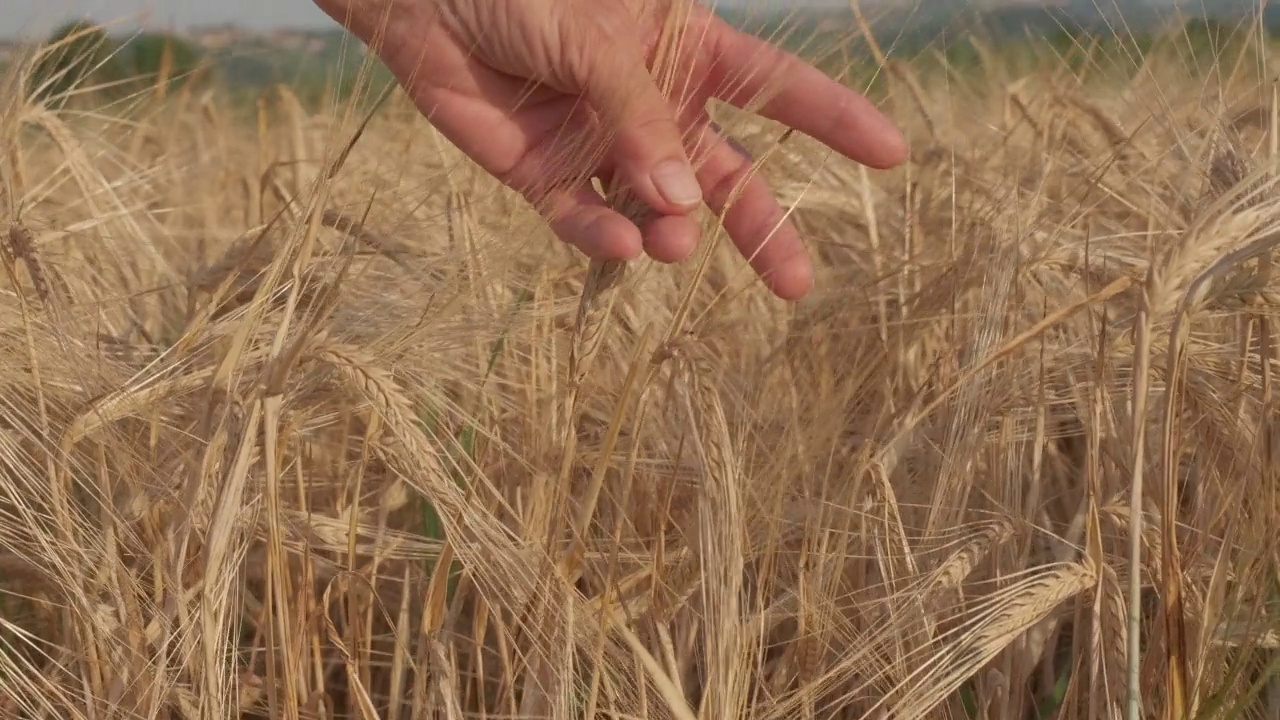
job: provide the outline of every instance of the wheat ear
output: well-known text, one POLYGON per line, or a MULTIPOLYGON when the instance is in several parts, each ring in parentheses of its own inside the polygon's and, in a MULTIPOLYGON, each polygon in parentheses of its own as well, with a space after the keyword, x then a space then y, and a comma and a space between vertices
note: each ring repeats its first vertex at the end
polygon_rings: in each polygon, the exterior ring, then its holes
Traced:
MULTIPOLYGON (((590 263, 581 296, 569 356, 569 385, 564 401, 564 415, 567 421, 563 443, 558 488, 566 488, 576 451, 579 399, 582 385, 602 344, 627 266, 625 261, 592 259, 590 263)), ((683 32, 680 17, 683 3, 673 2, 670 6, 656 50, 654 65, 658 72, 657 82, 664 95, 670 97, 675 66, 674 55, 683 32)), ((606 191, 606 198, 611 207, 638 227, 643 227, 654 212, 623 185, 620 176, 615 176, 606 191)), ((563 508, 557 507, 557 518, 563 508)))

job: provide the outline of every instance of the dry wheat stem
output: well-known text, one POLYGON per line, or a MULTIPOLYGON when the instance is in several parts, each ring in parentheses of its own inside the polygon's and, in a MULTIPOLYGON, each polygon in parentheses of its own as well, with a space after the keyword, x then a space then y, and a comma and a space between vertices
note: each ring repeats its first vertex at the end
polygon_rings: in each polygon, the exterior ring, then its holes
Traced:
MULTIPOLYGON (((758 157, 748 175, 767 172, 815 257, 820 287, 797 307, 777 302, 722 240, 725 217, 707 217, 700 254, 681 272, 587 272, 521 198, 464 161, 401 94, 359 91, 379 112, 272 88, 241 118, 220 87, 146 88, 98 106, 91 88, 44 106, 0 70, 0 169, 6 273, 0 275, 0 345, 9 361, 0 380, 0 717, 300 717, 862 717, 1023 716, 1045 707, 1061 717, 1119 717, 1135 695, 1145 716, 1190 712, 1274 716, 1275 621, 1268 609, 1277 509, 1271 479, 1275 285, 1277 97, 1273 81, 1232 49, 1190 73, 1168 42, 1132 59, 1106 38, 1086 38, 1082 71, 1035 47, 1023 58, 980 42, 973 72, 934 52, 896 60, 874 92, 915 140, 904 170, 869 173, 810 139, 724 109, 715 118, 758 157)), ((658 54, 654 75, 670 98, 686 92, 675 58, 703 39, 686 32, 658 54)), ((616 185, 605 193, 616 209, 642 224, 644 208, 616 185)), ((871 8, 846 39, 875 41, 871 8)))

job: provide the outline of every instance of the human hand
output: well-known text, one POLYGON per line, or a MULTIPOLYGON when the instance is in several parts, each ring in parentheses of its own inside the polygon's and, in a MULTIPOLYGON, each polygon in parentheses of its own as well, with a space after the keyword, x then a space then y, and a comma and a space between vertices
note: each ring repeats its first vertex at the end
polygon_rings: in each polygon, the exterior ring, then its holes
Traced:
POLYGON ((685 38, 677 55, 679 96, 669 101, 659 90, 649 70, 673 0, 316 0, 319 7, 374 49, 431 124, 484 169, 532 202, 559 237, 594 259, 630 260, 644 252, 659 262, 680 262, 695 250, 700 230, 689 214, 703 203, 724 217, 725 230, 776 296, 799 300, 813 285, 812 265, 798 234, 762 177, 750 176, 751 162, 711 126, 705 105, 713 96, 741 108, 765 93, 761 114, 811 136, 853 160, 878 169, 899 165, 907 155, 902 135, 869 101, 797 58, 733 28, 700 5, 680 9, 685 38), (654 212, 640 227, 608 205, 590 183, 592 175, 607 183, 616 175, 654 212), (730 196, 741 183, 740 193, 725 213, 730 196))

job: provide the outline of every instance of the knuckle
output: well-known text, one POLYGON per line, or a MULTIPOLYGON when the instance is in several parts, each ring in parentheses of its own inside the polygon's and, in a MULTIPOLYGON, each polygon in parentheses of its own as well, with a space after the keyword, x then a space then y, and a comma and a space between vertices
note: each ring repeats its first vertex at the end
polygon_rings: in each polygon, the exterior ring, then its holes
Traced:
POLYGON ((580 8, 565 17, 563 22, 559 23, 560 35, 558 43, 569 70, 579 82, 584 83, 603 72, 607 74, 617 67, 625 56, 636 49, 634 28, 627 27, 634 24, 625 10, 621 10, 613 3, 600 3, 600 7, 580 8))
POLYGON ((719 207, 727 206, 737 193, 741 192, 752 178, 752 164, 743 160, 711 180, 707 185, 707 204, 719 207))
POLYGON ((679 137, 679 128, 671 114, 663 106, 651 107, 640 107, 630 123, 628 129, 633 132, 651 137, 656 135, 668 137, 679 137))

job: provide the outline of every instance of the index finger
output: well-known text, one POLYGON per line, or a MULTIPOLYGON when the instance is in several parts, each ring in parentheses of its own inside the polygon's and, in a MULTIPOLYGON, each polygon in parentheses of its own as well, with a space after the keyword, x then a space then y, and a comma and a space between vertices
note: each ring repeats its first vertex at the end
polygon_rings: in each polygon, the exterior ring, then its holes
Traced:
POLYGON ((758 113, 813 137, 846 157, 873 168, 885 169, 900 165, 907 157, 906 143, 900 130, 865 97, 836 81, 800 58, 760 39, 734 29, 723 20, 715 19, 703 47, 709 63, 707 82, 717 97, 740 108, 766 99, 758 113))

